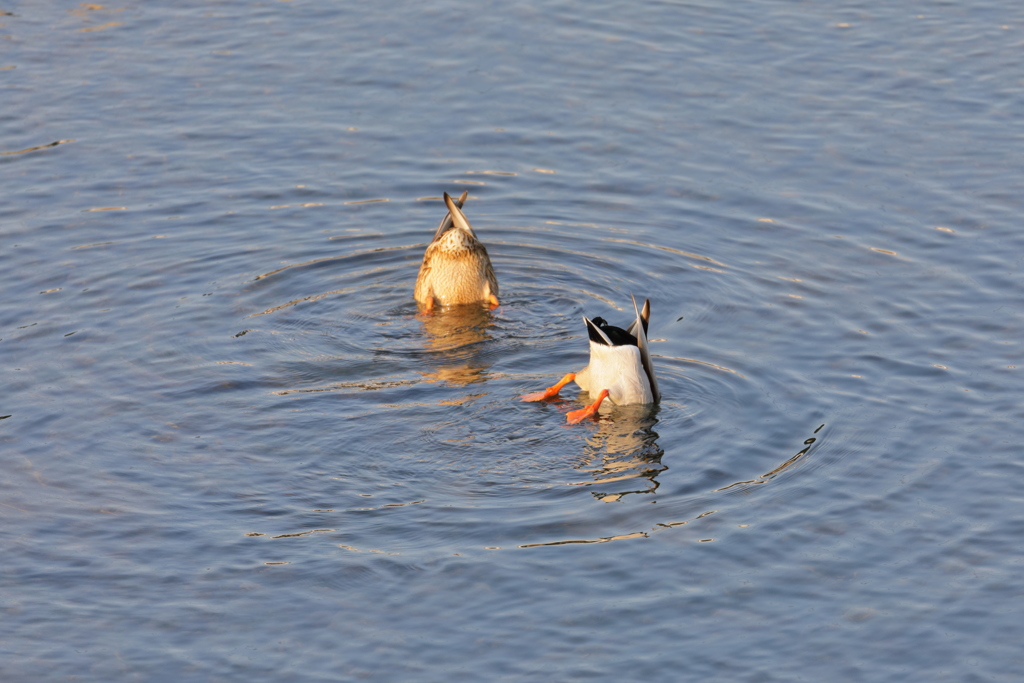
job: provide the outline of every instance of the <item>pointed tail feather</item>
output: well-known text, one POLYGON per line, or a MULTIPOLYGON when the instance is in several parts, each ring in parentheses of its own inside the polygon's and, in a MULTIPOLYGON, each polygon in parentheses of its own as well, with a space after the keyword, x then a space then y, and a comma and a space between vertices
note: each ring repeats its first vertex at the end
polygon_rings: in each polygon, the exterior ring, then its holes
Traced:
MULTIPOLYGON (((650 300, 647 298, 642 309, 641 310, 639 316, 639 321, 642 321, 642 325, 645 335, 649 329, 650 309, 650 300)), ((637 322, 636 320, 626 329, 628 333, 636 337, 637 322)))
MULTIPOLYGON (((454 226, 469 233, 476 240, 476 236, 468 220, 459 208, 447 193, 444 193, 445 202, 448 207, 450 218, 452 219, 454 226)), ((468 191, 464 194, 468 195, 468 191)))
MULTIPOLYGON (((454 225, 452 218, 451 212, 449 211, 442 220, 437 229, 431 241, 435 241, 449 229, 454 225)), ((464 191, 458 199, 452 201, 460 210, 468 197, 468 191, 464 191)))
POLYGON ((635 298, 631 295, 636 316, 636 320, 629 330, 635 335, 640 352, 642 364, 649 380, 654 402, 660 402, 660 393, 649 350, 646 332, 650 315, 649 299, 645 301, 643 318, 637 307, 635 298))

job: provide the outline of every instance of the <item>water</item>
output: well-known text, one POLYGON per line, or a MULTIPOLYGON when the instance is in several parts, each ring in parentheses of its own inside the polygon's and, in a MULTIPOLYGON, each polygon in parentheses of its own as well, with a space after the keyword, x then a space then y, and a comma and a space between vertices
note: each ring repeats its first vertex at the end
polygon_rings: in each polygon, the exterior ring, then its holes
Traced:
POLYGON ((700 3, 369 4, 229 1, 168 6, 14 3, 0 19, 0 173, 6 193, 0 212, 0 342, 3 550, 0 679, 186 681, 312 680, 1012 681, 1020 670, 1021 532, 1021 275, 1022 9, 1012 3, 700 3), (582 314, 627 323, 630 293, 652 298, 651 346, 664 399, 656 409, 624 408, 569 428, 562 413, 580 406, 573 389, 546 405, 516 400, 587 363, 582 314), (465 212, 488 247, 501 285, 501 308, 417 318, 411 291, 425 243, 443 214, 440 193, 470 190, 465 212))

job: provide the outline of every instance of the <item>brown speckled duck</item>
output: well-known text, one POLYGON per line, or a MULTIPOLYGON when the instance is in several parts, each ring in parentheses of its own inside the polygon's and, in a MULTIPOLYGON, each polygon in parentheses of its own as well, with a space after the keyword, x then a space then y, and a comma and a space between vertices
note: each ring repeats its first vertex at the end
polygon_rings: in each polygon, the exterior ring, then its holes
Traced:
POLYGON ((460 209, 469 193, 465 191, 456 201, 444 192, 444 199, 449 212, 441 222, 431 242, 426 249, 415 287, 414 298, 426 312, 436 307, 481 302, 487 302, 493 308, 498 305, 498 284, 486 248, 478 241, 470 224, 460 209))

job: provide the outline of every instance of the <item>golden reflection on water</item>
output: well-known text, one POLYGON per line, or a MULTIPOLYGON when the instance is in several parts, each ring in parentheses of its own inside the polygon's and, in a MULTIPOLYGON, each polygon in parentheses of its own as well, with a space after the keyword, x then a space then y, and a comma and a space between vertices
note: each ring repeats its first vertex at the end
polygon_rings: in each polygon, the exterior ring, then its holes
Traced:
POLYGON ((338 548, 339 547, 343 549, 348 550, 352 552, 363 553, 394 555, 400 555, 401 553, 396 552, 392 552, 375 549, 360 549, 350 545, 339 544, 338 548))
POLYGON ((269 393, 273 395, 286 396, 284 395, 339 391, 347 389, 354 389, 362 391, 370 391, 394 388, 413 385, 419 382, 417 380, 379 378, 375 379, 350 382, 336 382, 325 386, 296 389, 275 390, 269 393))
MULTIPOLYGON (((668 360, 674 360, 683 362, 700 364, 733 374, 745 379, 745 376, 737 371, 724 366, 718 365, 710 362, 681 357, 675 357, 655 354, 651 354, 654 358, 662 358, 668 360)), ((649 340, 652 341, 663 341, 661 340, 649 340)))
POLYGON ((613 230, 612 226, 603 226, 595 223, 577 222, 570 223, 561 221, 547 220, 544 224, 552 225, 556 225, 572 227, 585 227, 599 229, 613 230))
MULTIPOLYGON (((665 251, 689 258, 697 259, 712 263, 723 268, 729 267, 727 265, 707 256, 662 246, 632 240, 612 238, 602 238, 602 241, 630 244, 647 248, 665 251)), ((724 272, 713 268, 704 267, 701 269, 711 270, 715 272, 724 272)))
POLYGON ((589 474, 592 479, 569 483, 569 485, 598 487, 591 495, 603 502, 615 502, 630 494, 650 494, 655 492, 659 485, 656 477, 668 468, 660 462, 664 452, 657 443, 658 435, 653 429, 657 422, 649 408, 642 406, 620 406, 615 409, 614 416, 600 419, 598 430, 587 439, 582 461, 576 469, 589 474))
MULTIPOLYGON (((50 143, 36 146, 15 151, 0 152, 0 155, 17 155, 45 149, 57 146, 62 144, 74 142, 74 139, 63 139, 50 143)), ((4 67, 7 68, 15 68, 13 67, 4 67)))
POLYGON ((530 548, 548 546, 554 546, 580 544, 605 543, 617 540, 625 540, 639 538, 649 538, 648 534, 644 532, 634 532, 632 533, 598 538, 596 539, 578 539, 559 541, 525 544, 519 545, 518 548, 530 548))
POLYGON ((92 3, 80 3, 79 7, 67 10, 70 13, 77 16, 85 16, 88 11, 97 11, 106 9, 103 5, 92 3))
MULTIPOLYGON (((487 377, 487 366, 478 366, 467 365, 463 366, 445 366, 429 371, 419 373, 427 383, 445 383, 457 386, 463 386, 484 381, 487 377)), ((480 395, 465 396, 465 401, 458 402, 461 404, 480 395)))
MULTIPOLYGON (((420 383, 439 383, 460 387, 482 383, 490 377, 488 370, 491 364, 483 355, 483 349, 490 336, 489 329, 493 323, 492 315, 486 306, 472 304, 439 309, 416 317, 422 325, 422 344, 425 352, 417 352, 420 366, 426 369, 416 371, 418 378, 398 377, 381 377, 349 382, 336 382, 316 387, 277 390, 269 393, 282 396, 288 395, 351 390, 370 391, 416 385, 420 383)), ((413 405, 464 405, 483 397, 487 393, 478 391, 459 397, 441 399, 424 403, 383 403, 379 407, 392 408, 403 408, 413 405)), ((314 300, 333 293, 329 292, 286 303, 255 315, 263 315, 305 300, 314 300)))
POLYGON ((75 246, 71 248, 73 250, 84 249, 101 246, 105 246, 109 245, 116 244, 116 242, 103 242, 97 243, 92 244, 75 246))
MULTIPOLYGON (((491 338, 488 329, 494 324, 490 309, 478 304, 468 304, 461 306, 451 306, 418 316, 423 325, 423 346, 430 352, 428 357, 430 369, 419 373, 426 382, 439 382, 456 386, 465 386, 482 382, 488 378, 487 370, 491 364, 482 356, 483 344, 491 338)), ((465 397, 470 400, 478 395, 465 397)))
POLYGON ((257 313, 246 316, 250 318, 270 314, 286 308, 288 308, 304 302, 312 302, 320 300, 328 296, 344 294, 357 290, 359 287, 351 287, 340 289, 304 297, 290 301, 257 313))
POLYGON ((124 22, 118 22, 108 22, 104 24, 96 26, 79 29, 79 32, 88 32, 99 31, 107 29, 124 25, 124 22))
POLYGON ((321 529, 315 529, 302 532, 287 534, 283 534, 269 537, 272 539, 291 538, 307 536, 319 533, 326 533, 336 531, 336 529, 328 528, 321 529))
POLYGON ((588 290, 581 288, 577 290, 581 293, 591 297, 602 302, 615 309, 620 311, 624 311, 625 309, 619 306, 609 299, 608 299, 588 290))
POLYGON ((466 405, 486 395, 485 393, 480 393, 476 394, 469 394, 458 398, 450 399, 441 399, 436 401, 426 402, 389 403, 379 404, 383 408, 407 408, 411 406, 451 405, 466 405))

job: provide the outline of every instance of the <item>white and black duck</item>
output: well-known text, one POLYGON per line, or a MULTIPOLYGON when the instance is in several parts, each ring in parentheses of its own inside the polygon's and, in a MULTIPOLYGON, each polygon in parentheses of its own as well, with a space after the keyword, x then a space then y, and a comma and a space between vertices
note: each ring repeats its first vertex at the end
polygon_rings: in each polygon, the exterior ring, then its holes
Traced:
POLYGON ((618 405, 657 403, 661 398, 648 346, 647 333, 650 316, 650 300, 646 299, 642 311, 637 310, 635 298, 633 302, 636 318, 627 329, 612 326, 602 318, 583 319, 587 327, 590 347, 590 364, 576 373, 568 373, 556 384, 543 391, 522 396, 523 401, 537 401, 555 397, 566 384, 573 381, 596 400, 582 409, 567 413, 567 422, 574 424, 596 413, 606 398, 618 405))

